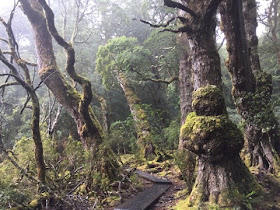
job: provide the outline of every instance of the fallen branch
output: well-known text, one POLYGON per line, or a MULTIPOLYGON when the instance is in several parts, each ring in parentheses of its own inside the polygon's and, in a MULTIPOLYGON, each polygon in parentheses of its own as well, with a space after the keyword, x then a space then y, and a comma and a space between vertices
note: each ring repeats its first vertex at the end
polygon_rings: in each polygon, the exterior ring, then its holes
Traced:
POLYGON ((123 177, 122 178, 119 182, 118 180, 118 193, 120 198, 120 202, 124 201, 123 200, 121 193, 121 189, 122 183, 124 183, 127 179, 129 182, 129 179, 128 179, 131 175, 136 169, 137 168, 132 168, 134 169, 130 169, 127 173, 128 174, 121 174, 119 175, 123 177))

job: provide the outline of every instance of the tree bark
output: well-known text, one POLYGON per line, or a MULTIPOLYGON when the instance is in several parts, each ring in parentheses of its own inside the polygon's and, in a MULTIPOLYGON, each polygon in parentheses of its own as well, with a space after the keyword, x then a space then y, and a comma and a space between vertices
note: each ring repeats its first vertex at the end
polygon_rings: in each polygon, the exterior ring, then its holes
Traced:
POLYGON ((94 92, 95 99, 96 97, 99 102, 101 107, 102 119, 102 127, 104 131, 104 132, 108 134, 110 126, 109 113, 108 109, 109 109, 107 104, 107 100, 102 96, 95 93, 94 92))
POLYGON ((181 137, 183 140, 184 147, 198 156, 197 174, 195 183, 191 193, 187 201, 188 207, 199 206, 204 207, 205 202, 213 203, 217 204, 221 207, 232 207, 238 205, 243 208, 242 204, 236 203, 236 199, 240 196, 254 191, 258 194, 261 190, 251 174, 240 158, 239 153, 243 146, 244 140, 241 132, 234 123, 231 122, 228 117, 224 100, 221 90, 214 85, 210 85, 199 88, 193 95, 193 108, 195 112, 188 115, 186 122, 181 129, 181 137))
POLYGON ((45 177, 46 175, 46 169, 44 161, 43 147, 42 145, 40 129, 40 107, 38 98, 36 93, 34 92, 36 91, 31 91, 33 92, 29 92, 32 102, 32 111, 33 109, 32 116, 32 122, 31 126, 33 139, 35 146, 35 157, 37 168, 37 175, 40 182, 44 185, 46 181, 45 177))
POLYGON ((245 28, 244 25, 242 11, 242 3, 238 1, 227 0, 220 9, 221 13, 223 29, 227 40, 227 48, 229 55, 226 65, 232 76, 233 80, 233 95, 238 112, 245 121, 244 133, 246 142, 245 147, 245 151, 246 157, 245 161, 248 166, 253 166, 265 171, 275 173, 279 170, 279 140, 278 123, 274 115, 271 104, 272 86, 272 76, 261 71, 257 49, 258 40, 256 34, 256 2, 253 0, 248 0, 244 1, 245 7, 250 10, 245 13, 245 28), (249 39, 247 44, 246 37, 249 39))
MULTIPOLYGON (((180 99, 181 121, 181 125, 182 127, 185 123, 187 115, 192 112, 192 95, 193 89, 192 74, 192 70, 191 55, 189 55, 189 47, 188 40, 186 34, 181 34, 177 41, 185 48, 184 54, 185 53, 182 57, 180 61, 179 68, 179 81, 180 99)), ((178 159, 177 164, 182 174, 182 176, 187 185, 189 191, 190 193, 194 183, 194 179, 196 162, 196 158, 194 154, 188 151, 184 150, 184 140, 180 134, 179 139, 178 153, 176 158, 178 159)))
POLYGON ((181 120, 181 125, 183 125, 188 114, 188 113, 192 112, 192 94, 193 90, 192 73, 192 69, 191 56, 188 51, 189 51, 188 42, 186 35, 187 34, 183 34, 179 37, 178 41, 180 44, 186 47, 186 51, 183 53, 185 53, 182 57, 180 61, 179 68, 179 80, 180 100, 181 120))
POLYGON ((246 36, 248 43, 248 50, 251 67, 253 75, 258 75, 256 74, 261 73, 260 58, 259 60, 258 49, 258 38, 256 34, 256 29, 258 24, 257 21, 257 5, 256 0, 245 0, 243 1, 243 5, 244 23, 246 36))
MULTIPOLYGON (((222 89, 220 60, 218 53, 216 49, 214 37, 215 37, 214 30, 215 32, 215 27, 211 28, 210 27, 203 30, 196 31, 188 36, 189 44, 192 56, 193 81, 194 91, 201 87, 208 85, 215 85, 221 89, 222 89)), ((213 17, 209 25, 216 25, 213 17)))
MULTIPOLYGON (((192 74, 190 57, 186 52, 186 55, 180 60, 179 73, 179 80, 180 100, 181 120, 181 125, 184 125, 187 116, 191 111, 192 113, 192 100, 193 84, 191 80, 192 78, 192 74)), ((179 150, 181 147, 181 138, 179 141, 179 150)))

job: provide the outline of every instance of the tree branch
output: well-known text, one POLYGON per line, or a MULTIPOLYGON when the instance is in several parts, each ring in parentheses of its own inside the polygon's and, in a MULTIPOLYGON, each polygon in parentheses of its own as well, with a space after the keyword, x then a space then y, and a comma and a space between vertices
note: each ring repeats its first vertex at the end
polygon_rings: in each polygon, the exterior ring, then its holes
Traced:
POLYGON ((221 51, 220 50, 222 47, 226 39, 225 36, 222 41, 218 47, 217 46, 217 51, 221 51))
POLYGON ((143 81, 149 81, 162 83, 166 84, 170 84, 175 81, 179 81, 179 78, 176 76, 173 77, 168 80, 160 79, 146 78, 144 78, 143 81))
POLYGON ((23 108, 21 110, 20 114, 22 115, 23 112, 27 106, 27 105, 31 98, 30 99, 29 93, 24 104, 23 108))
POLYGON ((165 32, 166 31, 174 33, 177 33, 190 32, 192 31, 191 27, 190 27, 187 25, 184 26, 179 28, 175 30, 173 29, 168 29, 166 28, 160 31, 161 32, 165 32))
POLYGON ((19 84, 18 82, 7 82, 9 83, 5 83, 0 85, 0 89, 4 88, 5 87, 16 85, 20 85, 19 84))
MULTIPOLYGON (((147 24, 151 26, 152 27, 157 28, 170 26, 168 25, 177 18, 173 17, 166 22, 167 23, 159 24, 154 24, 144 20, 140 19, 137 19, 140 21, 145 24, 147 24)), ((133 18, 133 20, 135 20, 138 18, 133 18)))
POLYGON ((0 48, 0 60, 11 70, 12 74, 11 73, 7 74, 0 74, 0 76, 10 76, 14 78, 15 78, 16 81, 28 92, 32 92, 33 90, 33 88, 27 83, 22 79, 21 79, 15 66, 6 59, 2 53, 2 52, 0 48))
POLYGON ((87 42, 91 36, 92 34, 92 32, 90 32, 87 38, 86 38, 82 41, 74 41, 75 44, 82 44, 87 42))
POLYGON ((164 0, 164 5, 168 7, 181 9, 182 10, 188 13, 193 17, 196 18, 197 16, 194 11, 187 7, 177 2, 170 0, 164 0))
POLYGON ((51 34, 58 44, 64 48, 67 54, 67 61, 66 70, 72 79, 77 82, 81 85, 83 89, 82 106, 83 108, 88 109, 88 107, 92 100, 92 97, 91 84, 89 80, 79 75, 75 72, 74 63, 75 65, 75 52, 71 44, 67 43, 59 34, 55 26, 54 19, 54 14, 50 7, 47 4, 45 0, 38 0, 38 1, 42 6, 45 12, 47 22, 49 30, 51 34))
POLYGON ((8 40, 4 39, 5 38, 0 38, 0 41, 2 41, 6 43, 7 44, 8 44, 8 40))

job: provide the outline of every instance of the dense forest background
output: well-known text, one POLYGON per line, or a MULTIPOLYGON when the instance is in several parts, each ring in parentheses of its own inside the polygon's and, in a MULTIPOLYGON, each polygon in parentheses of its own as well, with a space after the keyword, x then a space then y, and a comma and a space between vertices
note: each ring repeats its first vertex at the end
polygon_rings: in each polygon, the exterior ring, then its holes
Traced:
MULTIPOLYGON (((54 14, 54 21, 58 33, 75 51, 75 73, 72 77, 69 61, 69 46, 59 42, 50 29, 53 39, 53 54, 56 60, 55 68, 60 70, 63 82, 68 89, 64 92, 56 92, 61 86, 51 89, 44 83, 56 73, 50 73, 46 76, 39 72, 43 65, 45 57, 38 55, 38 41, 34 37, 35 25, 30 24, 32 17, 28 17, 25 0, 13 4, 0 6, 0 54, 1 58, 0 69, 0 210, 20 206, 27 209, 46 208, 60 208, 80 205, 81 209, 87 209, 92 203, 100 207, 111 204, 105 199, 111 196, 112 182, 119 179, 120 170, 118 165, 124 165, 129 156, 123 155, 133 155, 134 163, 160 162, 172 159, 183 177, 188 164, 182 154, 177 151, 180 146, 180 129, 190 111, 191 98, 184 102, 180 92, 182 85, 180 67, 182 61, 190 52, 184 33, 174 33, 182 24, 177 17, 178 11, 164 5, 164 0, 51 0, 47 1, 54 14), (83 114, 83 105, 92 98, 87 109, 101 137, 102 143, 92 130, 83 114), (41 144, 34 140, 34 125, 37 118, 41 144), (72 101, 65 102, 68 95, 73 95, 72 101), (182 108, 183 103, 189 103, 189 107, 182 108), (93 143, 89 140, 92 135, 95 139, 93 143), (44 159, 40 161, 40 150, 44 159), (77 104, 77 110, 70 105, 77 104), (39 112, 35 116, 35 106, 39 112), (77 117, 80 110, 82 118, 77 117), (87 95, 89 88, 92 96, 87 95)), ((257 2, 257 6, 262 5, 257 17, 261 30, 258 30, 258 50, 262 71, 272 75, 273 94, 269 105, 273 111, 278 122, 280 118, 280 70, 279 15, 280 6, 278 0, 269 0, 264 2, 257 2)), ((232 77, 225 65, 228 55, 225 38, 220 28, 221 18, 218 14, 215 42, 220 57, 222 80, 222 86, 227 112, 230 118, 243 133, 246 122, 238 113, 232 94, 232 77)), ((184 178, 188 185, 193 182, 192 178, 184 178)), ((245 209, 254 209, 248 204, 245 209)), ((134 176, 133 181, 137 183, 138 179, 134 176)), ((248 198, 255 194, 252 190, 248 198)), ((195 158, 187 157, 190 162, 195 158)), ((191 79, 191 70, 187 75, 191 79)))

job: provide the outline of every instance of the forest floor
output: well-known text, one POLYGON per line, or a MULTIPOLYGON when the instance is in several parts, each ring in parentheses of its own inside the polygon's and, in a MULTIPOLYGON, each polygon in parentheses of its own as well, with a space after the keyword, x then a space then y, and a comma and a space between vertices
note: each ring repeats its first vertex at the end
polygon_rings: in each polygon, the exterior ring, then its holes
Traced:
MULTIPOLYGON (((165 210, 176 209, 175 207, 179 201, 184 200, 187 198, 189 192, 186 189, 186 185, 181 175, 180 171, 176 165, 174 160, 172 159, 159 163, 154 161, 150 162, 140 165, 130 161, 134 158, 127 155, 121 158, 125 160, 125 165, 131 167, 135 167, 140 170, 147 172, 159 178, 163 178, 168 180, 172 182, 172 184, 168 190, 148 209, 151 210, 165 210)), ((251 210, 280 210, 280 182, 276 178, 266 174, 262 173, 255 173, 258 181, 264 189, 265 193, 260 202, 257 200, 251 203, 257 202, 258 204, 253 207, 249 204, 247 209, 251 210)), ((152 186, 154 184, 140 177, 137 184, 142 186, 138 188, 138 192, 146 189, 152 186)), ((137 194, 137 190, 132 193, 130 192, 123 192, 123 201, 130 199, 137 194)), ((104 208, 109 210, 113 210, 119 203, 110 208, 104 208)))
MULTIPOLYGON (((125 166, 134 167, 142 171, 148 172, 150 174, 156 177, 166 179, 172 182, 172 184, 166 192, 148 209, 153 210, 166 210, 171 208, 176 205, 177 201, 187 196, 186 185, 182 178, 181 174, 173 159, 168 160, 160 163, 159 162, 151 161, 147 163, 143 164, 138 164, 132 161, 133 157, 129 155, 124 155, 126 156, 122 157, 125 166)), ((140 177, 141 187, 140 192, 150 187, 154 184, 149 181, 140 177)), ((124 201, 125 201, 131 198, 137 194, 135 192, 131 197, 131 194, 124 193, 124 201)), ((111 208, 107 210, 115 209, 111 208)))

